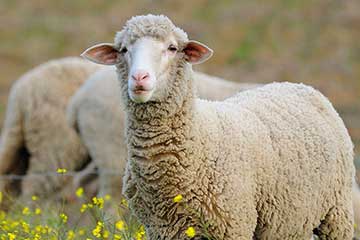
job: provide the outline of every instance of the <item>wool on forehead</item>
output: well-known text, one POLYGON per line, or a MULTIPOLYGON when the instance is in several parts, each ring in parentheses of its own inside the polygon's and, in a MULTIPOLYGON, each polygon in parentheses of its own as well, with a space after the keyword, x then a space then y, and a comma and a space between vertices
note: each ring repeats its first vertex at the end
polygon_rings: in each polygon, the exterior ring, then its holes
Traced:
POLYGON ((115 46, 121 47, 122 43, 126 42, 131 44, 140 38, 148 36, 161 40, 164 40, 172 34, 179 43, 180 44, 188 41, 188 37, 186 33, 181 29, 175 26, 169 18, 163 15, 150 15, 139 16, 135 16, 128 20, 123 28, 123 30, 117 33, 115 39, 115 46))

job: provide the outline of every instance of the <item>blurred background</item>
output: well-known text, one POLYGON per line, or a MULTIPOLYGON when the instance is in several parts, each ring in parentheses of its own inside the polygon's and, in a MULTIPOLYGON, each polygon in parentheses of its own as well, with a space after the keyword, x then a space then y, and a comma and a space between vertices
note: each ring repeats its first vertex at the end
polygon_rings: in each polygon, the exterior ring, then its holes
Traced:
POLYGON ((167 15, 188 33, 191 39, 197 39, 214 49, 215 53, 211 60, 196 69, 237 82, 267 83, 275 81, 301 82, 312 85, 321 91, 328 97, 345 121, 355 145, 357 167, 360 168, 360 0, 230 0, 195 0, 189 1, 181 0, 109 0, 105 1, 73 0, 52 1, 46 0, 0 0, 0 123, 2 124, 9 90, 13 82, 26 71, 37 65, 50 59, 68 56, 77 56, 86 48, 98 42, 111 42, 115 32, 119 30, 127 19, 134 15, 151 13, 167 15))

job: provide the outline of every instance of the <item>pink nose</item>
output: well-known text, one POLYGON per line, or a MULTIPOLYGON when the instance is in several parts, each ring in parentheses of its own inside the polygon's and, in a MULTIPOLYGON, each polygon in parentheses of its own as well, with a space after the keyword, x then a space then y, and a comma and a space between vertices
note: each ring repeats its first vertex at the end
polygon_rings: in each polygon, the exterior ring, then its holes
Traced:
POLYGON ((132 76, 132 77, 136 82, 140 82, 148 80, 150 76, 149 73, 143 70, 139 70, 135 72, 132 76))

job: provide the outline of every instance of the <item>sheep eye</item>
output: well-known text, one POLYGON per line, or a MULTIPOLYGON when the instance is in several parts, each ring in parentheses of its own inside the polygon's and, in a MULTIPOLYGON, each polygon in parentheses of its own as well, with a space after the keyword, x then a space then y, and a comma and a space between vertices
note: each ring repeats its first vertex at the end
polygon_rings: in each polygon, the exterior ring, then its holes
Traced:
POLYGON ((175 46, 171 44, 168 48, 168 50, 172 52, 176 52, 177 50, 176 46, 175 46))
POLYGON ((124 54, 128 51, 126 47, 124 47, 119 51, 123 54, 124 54))

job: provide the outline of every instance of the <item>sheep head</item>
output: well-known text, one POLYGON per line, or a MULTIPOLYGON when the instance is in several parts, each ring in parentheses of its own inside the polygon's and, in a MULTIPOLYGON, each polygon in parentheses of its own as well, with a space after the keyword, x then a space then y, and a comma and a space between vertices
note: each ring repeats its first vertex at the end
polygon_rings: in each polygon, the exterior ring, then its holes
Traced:
POLYGON ((110 44, 106 43, 98 44, 85 50, 82 56, 96 63, 108 65, 115 65, 121 70, 124 83, 126 85, 128 97, 135 103, 143 103, 151 101, 155 102, 162 101, 166 98, 171 87, 171 81, 172 75, 177 74, 178 67, 187 64, 198 64, 204 62, 211 57, 213 51, 205 45, 196 41, 188 40, 187 34, 182 30, 174 25, 167 17, 163 16, 146 15, 134 17, 127 21, 122 31, 118 32, 115 38, 115 44, 110 44))

